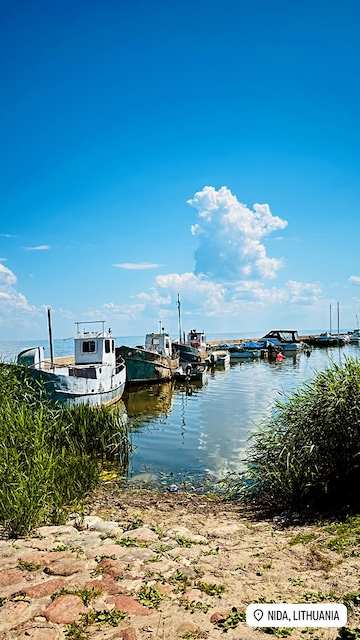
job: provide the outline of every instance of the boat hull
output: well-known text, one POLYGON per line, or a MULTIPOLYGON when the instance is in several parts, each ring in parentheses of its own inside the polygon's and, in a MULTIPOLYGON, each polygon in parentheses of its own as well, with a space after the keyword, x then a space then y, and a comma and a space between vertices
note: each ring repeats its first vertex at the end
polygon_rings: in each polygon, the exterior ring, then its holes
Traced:
POLYGON ((130 384, 144 384, 158 382, 163 382, 172 379, 179 364, 179 358, 172 358, 142 349, 122 346, 116 349, 116 353, 120 355, 125 360, 127 373, 127 382, 130 384))
POLYGON ((244 350, 239 349, 239 350, 230 351, 230 361, 247 360, 254 360, 260 357, 260 352, 258 351, 244 350))
POLYGON ((100 388, 94 385, 94 389, 85 388, 81 388, 83 381, 79 378, 73 381, 69 376, 55 374, 49 371, 45 371, 41 369, 30 369, 30 372, 33 377, 43 383, 47 396, 52 400, 68 406, 75 406, 87 404, 93 406, 104 406, 113 404, 120 400, 124 391, 126 380, 125 369, 114 377, 113 386, 108 389, 100 388))

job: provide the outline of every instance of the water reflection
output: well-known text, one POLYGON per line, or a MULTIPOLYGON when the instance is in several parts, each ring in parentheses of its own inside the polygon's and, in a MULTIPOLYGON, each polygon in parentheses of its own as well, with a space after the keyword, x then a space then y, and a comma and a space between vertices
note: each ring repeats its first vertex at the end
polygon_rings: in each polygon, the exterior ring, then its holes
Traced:
POLYGON ((142 387, 130 387, 125 393, 123 398, 129 417, 139 420, 144 419, 152 419, 159 416, 166 417, 171 409, 174 386, 170 381, 165 383, 142 387))
POLYGON ((250 435, 259 424, 271 414, 276 401, 313 376, 315 371, 323 369, 332 361, 343 360, 346 355, 358 356, 359 348, 348 346, 342 349, 319 349, 312 351, 309 358, 305 353, 288 356, 280 363, 271 363, 263 360, 237 363, 226 369, 209 371, 208 384, 203 387, 193 387, 191 394, 186 386, 165 385, 131 392, 125 402, 129 415, 136 428, 133 438, 135 449, 131 463, 131 473, 138 474, 145 470, 157 475, 168 474, 176 481, 189 474, 196 478, 208 473, 221 477, 228 472, 241 469, 243 456, 250 435))

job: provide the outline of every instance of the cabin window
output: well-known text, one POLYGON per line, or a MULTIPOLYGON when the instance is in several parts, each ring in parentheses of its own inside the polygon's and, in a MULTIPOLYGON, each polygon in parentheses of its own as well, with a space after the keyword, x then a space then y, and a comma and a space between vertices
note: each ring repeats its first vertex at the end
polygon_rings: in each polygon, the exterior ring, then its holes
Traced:
POLYGON ((111 340, 107 339, 105 341, 105 353, 110 353, 111 349, 110 341, 111 340))
POLYGON ((82 346, 82 352, 85 353, 93 353, 97 350, 96 349, 95 341, 83 341, 82 346))
POLYGON ((112 352, 114 352, 114 340, 111 341, 112 348, 112 352))
POLYGON ((170 347, 170 343, 169 340, 166 340, 166 348, 169 348, 170 347))

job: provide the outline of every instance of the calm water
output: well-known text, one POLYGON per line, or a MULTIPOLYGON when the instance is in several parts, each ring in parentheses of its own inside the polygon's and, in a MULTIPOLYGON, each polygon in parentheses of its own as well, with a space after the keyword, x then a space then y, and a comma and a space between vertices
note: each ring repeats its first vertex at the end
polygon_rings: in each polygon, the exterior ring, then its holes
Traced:
MULTIPOLYGON (((348 355, 360 357, 360 347, 348 346, 341 349, 316 349, 309 358, 303 353, 293 357, 288 357, 281 363, 271 364, 266 361, 237 363, 226 370, 217 370, 209 375, 208 383, 202 388, 193 387, 191 394, 186 388, 169 383, 130 391, 123 399, 131 426, 134 448, 129 471, 130 477, 149 479, 168 482, 170 477, 175 482, 190 476, 195 482, 206 475, 218 478, 241 468, 241 461, 248 437, 262 419, 270 415, 276 399, 312 377, 317 370, 324 369, 331 360, 338 361, 348 355)), ((0 343, 0 353, 6 353, 8 357, 29 345, 21 343, 0 343)), ((58 356, 72 351, 72 341, 55 341, 55 350, 58 356)), ((136 337, 131 340, 126 339, 127 343, 138 344, 142 341, 136 337)))

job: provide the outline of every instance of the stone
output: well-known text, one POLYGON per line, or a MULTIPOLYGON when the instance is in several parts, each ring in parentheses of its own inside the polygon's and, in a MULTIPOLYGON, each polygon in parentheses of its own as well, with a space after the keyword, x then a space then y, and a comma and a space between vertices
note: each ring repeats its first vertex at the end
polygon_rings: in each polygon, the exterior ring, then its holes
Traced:
POLYGON ((82 523, 82 527, 93 531, 97 531, 104 534, 108 534, 116 536, 123 534, 123 529, 120 527, 118 522, 114 521, 107 521, 103 519, 98 516, 85 516, 82 523))
POLYGON ((96 544, 96 546, 85 549, 85 553, 88 558, 102 557, 102 556, 110 558, 114 556, 115 558, 123 556, 124 551, 124 547, 121 546, 114 543, 110 544, 96 544))
POLYGON ((63 637, 61 632, 62 631, 45 622, 45 624, 41 623, 42 624, 37 623, 30 626, 23 627, 22 629, 15 628, 11 633, 15 632, 17 636, 6 635, 4 639, 9 640, 14 640, 15 636, 17 640, 59 640, 63 637))
POLYGON ((98 564, 98 568, 104 573, 114 578, 123 577, 125 570, 126 565, 122 561, 110 559, 102 559, 98 564))
POLYGON ((26 573, 16 568, 0 570, 0 587, 7 587, 11 585, 23 581, 26 577, 26 573))
POLYGON ((61 576, 70 576, 74 574, 86 570, 86 563, 81 560, 76 560, 67 558, 57 560, 46 567, 45 571, 47 574, 61 576))
POLYGON ((207 532, 210 537, 217 538, 227 538, 235 535, 248 530, 246 526, 241 524, 233 523, 224 524, 219 526, 207 529, 207 532))
POLYGON ((130 531, 126 531, 121 537, 123 539, 129 539, 134 540, 145 543, 150 542, 159 541, 159 536, 153 531, 149 528, 144 526, 130 531))
POLYGON ((25 594, 31 598, 40 598, 51 595, 64 586, 67 582, 62 578, 56 578, 41 582, 35 585, 30 586, 24 589, 25 594))
POLYGON ((135 630, 133 627, 128 627, 126 628, 117 630, 113 636, 112 635, 111 640, 137 640, 137 638, 135 630))
POLYGON ((183 622, 177 629, 177 634, 181 637, 192 635, 198 635, 200 630, 199 626, 192 622, 183 622))
POLYGON ((100 590, 102 594, 116 595, 122 593, 122 586, 121 582, 116 581, 110 576, 105 576, 100 579, 94 579, 89 581, 85 583, 86 588, 92 589, 92 588, 100 590))
POLYGON ((72 526, 63 525, 59 526, 44 526, 37 529, 35 533, 38 537, 42 538, 46 538, 52 536, 60 537, 63 535, 77 535, 78 533, 77 529, 72 526))
POLYGON ((135 547, 125 548, 119 546, 120 549, 122 549, 122 554, 118 556, 124 563, 128 564, 132 564, 137 562, 137 561, 141 562, 145 562, 151 560, 155 557, 155 553, 151 549, 135 547))
POLYGON ((166 531, 166 535, 170 537, 175 539, 179 537, 187 540, 193 544, 203 544, 207 543, 207 538, 203 536, 192 533, 188 528, 181 526, 177 526, 179 527, 174 527, 166 531))
POLYGON ((37 604, 30 604, 23 601, 17 602, 6 602, 0 609, 0 632, 9 631, 33 618, 40 613, 41 607, 37 604))
POLYGON ((213 613, 210 618, 210 622, 213 624, 216 624, 225 620, 228 614, 226 613, 228 612, 221 611, 217 611, 213 613))
POLYGON ((48 621, 59 624, 69 624, 78 620, 81 614, 85 613, 86 609, 80 597, 75 595, 61 595, 45 608, 44 615, 48 621))
POLYGON ((126 595, 116 595, 114 596, 110 596, 105 600, 109 604, 114 604, 116 609, 118 609, 127 613, 130 615, 141 616, 146 616, 151 615, 152 611, 142 605, 136 600, 130 596, 126 595))

